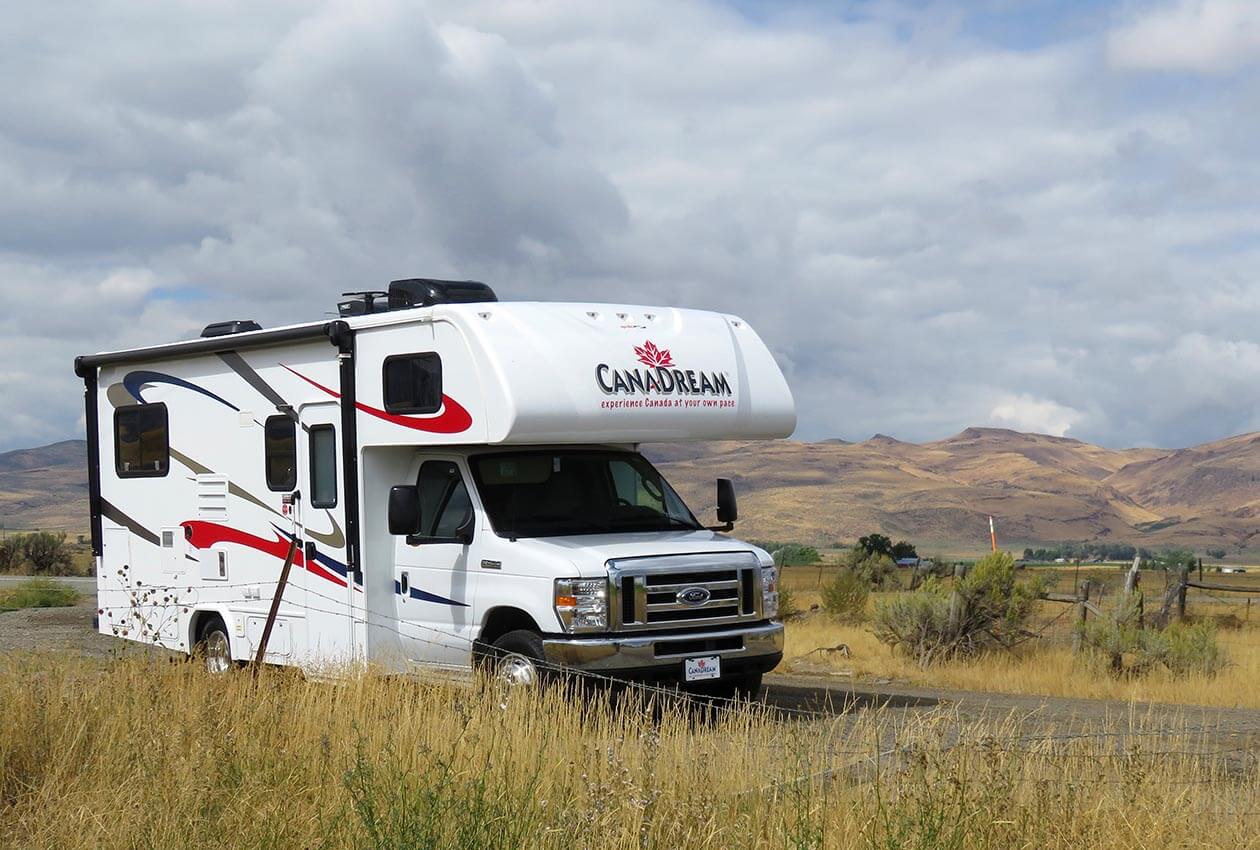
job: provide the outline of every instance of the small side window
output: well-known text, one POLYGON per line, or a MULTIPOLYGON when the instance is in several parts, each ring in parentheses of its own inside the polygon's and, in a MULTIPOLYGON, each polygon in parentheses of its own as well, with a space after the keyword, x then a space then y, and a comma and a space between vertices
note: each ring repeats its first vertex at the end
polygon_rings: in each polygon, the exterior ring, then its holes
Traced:
POLYGON ((338 501, 336 467, 336 438, 335 427, 331 425, 312 425, 309 432, 311 505, 317 508, 331 508, 336 506, 338 501))
POLYGON ((418 485, 421 508, 422 531, 419 537, 450 538, 472 515, 472 504, 465 484, 456 464, 448 461, 426 461, 421 468, 418 479, 418 485))
POLYGON ((385 408, 388 413, 409 414, 427 414, 439 412, 442 404, 442 368, 440 356, 434 352, 391 356, 385 360, 383 368, 383 393, 385 408))
POLYGON ((119 478, 158 477, 165 476, 169 470, 169 438, 167 409, 164 403, 154 403, 117 408, 114 415, 116 472, 119 478))
POLYGON ((276 415, 267 418, 264 423, 264 446, 266 479, 268 488, 273 491, 290 492, 296 488, 296 424, 288 415, 276 415))

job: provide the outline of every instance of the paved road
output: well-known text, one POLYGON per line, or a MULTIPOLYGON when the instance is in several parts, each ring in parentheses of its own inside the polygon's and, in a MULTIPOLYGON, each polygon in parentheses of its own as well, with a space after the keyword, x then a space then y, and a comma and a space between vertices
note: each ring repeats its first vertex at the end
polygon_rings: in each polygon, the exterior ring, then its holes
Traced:
MULTIPOLYGON (((96 586, 96 577, 52 577, 56 580, 68 585, 81 594, 95 596, 96 586)), ((31 577, 25 576, 0 576, 0 589, 25 581, 31 577)))

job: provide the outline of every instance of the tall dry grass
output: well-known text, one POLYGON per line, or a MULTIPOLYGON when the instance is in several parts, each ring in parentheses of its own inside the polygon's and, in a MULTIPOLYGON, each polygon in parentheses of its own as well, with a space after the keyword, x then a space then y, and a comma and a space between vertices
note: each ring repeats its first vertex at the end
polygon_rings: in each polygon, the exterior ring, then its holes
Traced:
POLYGON ((367 676, 319 684, 282 670, 212 679, 190 664, 127 659, 104 665, 51 656, 0 658, 0 845, 25 848, 599 848, 1128 848, 1160 846, 1250 847, 1260 845, 1260 786, 1253 758, 1205 738, 1200 730, 1134 721, 1125 738, 1097 728, 1084 736, 1032 727, 1016 719, 976 722, 941 713, 912 717, 890 711, 864 712, 828 720, 789 718, 752 708, 712 717, 673 702, 653 705, 631 697, 613 705, 604 693, 515 695, 505 702, 493 688, 463 690, 367 676))
MULTIPOLYGON (((1260 708, 1260 603, 1249 613, 1243 599, 1222 599, 1202 594, 1192 595, 1187 610, 1193 615, 1228 624, 1217 633, 1228 664, 1215 676, 1195 675, 1179 678, 1158 670, 1140 677, 1118 678, 1097 658, 1072 652, 1070 642, 1074 613, 1070 605, 1041 602, 1033 628, 1043 634, 1012 652, 996 651, 974 658, 943 661, 923 670, 913 659, 897 654, 874 638, 869 625, 828 616, 821 608, 821 585, 835 572, 810 567, 786 569, 784 581, 804 615, 787 622, 785 657, 777 672, 800 673, 827 671, 853 676, 854 680, 892 680, 915 685, 1036 695, 1229 707, 1260 708), (848 657, 818 650, 846 644, 848 657)), ((1148 598, 1162 598, 1162 588, 1148 575, 1148 598)), ((1072 575, 1065 574, 1053 585, 1062 590, 1071 590, 1072 575)), ((868 617, 876 601, 887 594, 874 592, 866 604, 868 617)))

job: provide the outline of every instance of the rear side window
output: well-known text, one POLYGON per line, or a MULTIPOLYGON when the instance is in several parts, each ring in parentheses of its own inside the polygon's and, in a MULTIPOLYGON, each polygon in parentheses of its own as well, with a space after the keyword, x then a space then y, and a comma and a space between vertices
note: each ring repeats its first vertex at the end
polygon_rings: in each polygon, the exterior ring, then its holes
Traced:
POLYGON ((331 508, 337 506, 336 447, 336 437, 334 425, 312 425, 309 434, 311 501, 312 506, 318 508, 331 508))
POLYGON ((156 477, 165 476, 169 469, 169 438, 167 409, 164 403, 154 403, 117 408, 114 415, 116 472, 119 478, 156 477))
POLYGON ((432 352, 391 356, 385 360, 383 368, 383 391, 385 410, 390 413, 409 414, 425 414, 438 412, 442 403, 442 367, 439 355, 432 352))
POLYGON ((266 479, 269 490, 288 492, 296 489, 296 424, 288 415, 277 415, 266 418, 264 425, 264 446, 266 479))

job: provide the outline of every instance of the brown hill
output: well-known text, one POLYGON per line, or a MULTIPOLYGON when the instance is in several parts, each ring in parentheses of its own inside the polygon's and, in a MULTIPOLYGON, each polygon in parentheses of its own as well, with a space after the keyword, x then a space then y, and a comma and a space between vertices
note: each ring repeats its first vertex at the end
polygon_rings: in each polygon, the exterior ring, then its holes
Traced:
POLYGON ((1076 440, 990 428, 970 428, 946 440, 914 445, 881 434, 861 443, 729 443, 648 447, 691 505, 711 517, 713 477, 733 477, 741 494, 741 535, 826 543, 851 540, 872 530, 952 549, 987 546, 989 514, 996 518, 1000 541, 1010 547, 1049 542, 1106 540, 1156 548, 1173 545, 1242 547, 1260 530, 1260 496, 1246 489, 1260 473, 1260 435, 1237 437, 1183 451, 1151 449, 1111 450, 1076 440))
MULTIPOLYGON (((996 518, 1000 542, 1008 547, 1067 541, 1110 540, 1155 548, 1181 544, 1201 551, 1210 546, 1249 547, 1260 542, 1260 434, 1243 435, 1183 450, 1140 449, 1111 450, 1076 440, 990 428, 970 428, 948 439, 915 445, 880 434, 859 444, 842 441, 687 444, 658 444, 645 447, 701 518, 713 518, 713 478, 735 478, 742 508, 739 534, 756 538, 793 539, 823 544, 851 540, 872 530, 954 550, 979 549, 987 545, 989 514, 996 518)), ((7 528, 61 528, 80 533, 87 528, 85 444, 78 440, 0 454, 0 522, 7 528)))
POLYGON ((0 455, 0 525, 9 529, 51 528, 82 532, 88 528, 86 445, 83 440, 69 440, 37 448, 12 451, 0 455))

